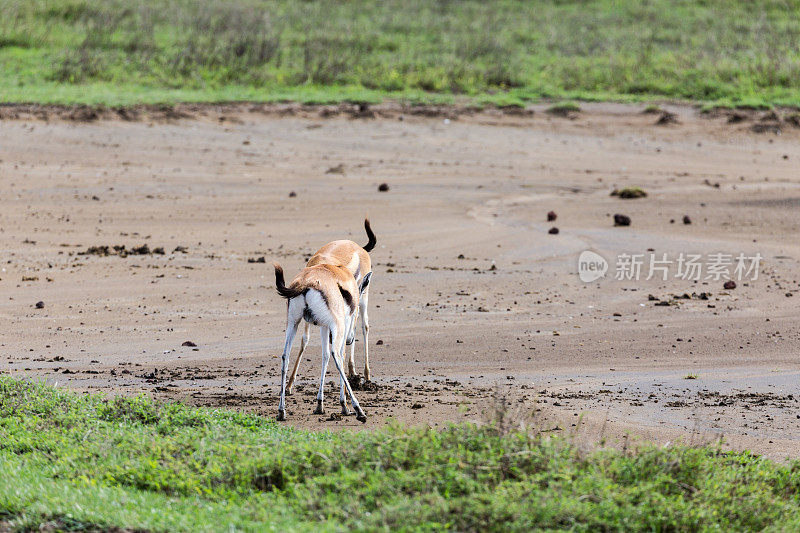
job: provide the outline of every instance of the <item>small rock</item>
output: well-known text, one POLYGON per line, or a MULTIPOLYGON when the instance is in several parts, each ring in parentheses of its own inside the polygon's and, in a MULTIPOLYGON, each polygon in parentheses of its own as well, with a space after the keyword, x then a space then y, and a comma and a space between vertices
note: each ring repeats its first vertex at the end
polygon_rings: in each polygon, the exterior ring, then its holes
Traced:
POLYGON ((378 340, 376 343, 376 345, 383 345, 384 343, 384 341, 382 340, 378 340))
POLYGON ((196 343, 195 343, 191 341, 184 341, 181 346, 186 347, 195 347, 197 346, 196 343))
POLYGON ((292 191, 289 193, 289 197, 292 198, 296 197, 297 195, 298 194, 294 191, 292 191))
POLYGON ((43 301, 39 301, 35 304, 35 308, 38 309, 42 309, 46 306, 45 305, 43 301))
POLYGON ((731 290, 736 289, 737 285, 736 285, 735 281, 731 280, 724 282, 723 288, 727 290, 731 290))
POLYGON ((378 187, 378 191, 381 192, 388 192, 389 190, 389 185, 386 183, 381 183, 378 187))
POLYGON ((557 227, 553 227, 547 232, 552 235, 556 235, 559 234, 559 230, 557 227))
POLYGON ((631 222, 631 218, 625 215, 619 214, 615 214, 614 217, 614 225, 617 226, 630 226, 631 222))
POLYGON ((690 218, 688 215, 684 215, 683 218, 683 224, 688 225, 689 225, 692 223, 690 218))
POLYGON ((547 214, 547 221, 550 222, 555 221, 557 218, 557 214, 553 211, 549 211, 547 214))

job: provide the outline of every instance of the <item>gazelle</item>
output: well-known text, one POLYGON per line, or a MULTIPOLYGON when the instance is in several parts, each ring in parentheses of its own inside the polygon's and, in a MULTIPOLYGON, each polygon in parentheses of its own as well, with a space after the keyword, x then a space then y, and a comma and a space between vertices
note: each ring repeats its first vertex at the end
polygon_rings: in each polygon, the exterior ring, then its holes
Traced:
POLYGON ((343 414, 350 414, 345 400, 345 389, 356 412, 356 419, 366 423, 366 416, 352 392, 350 384, 345 375, 342 357, 347 336, 351 338, 353 333, 352 322, 356 320, 357 309, 358 287, 352 274, 347 268, 330 264, 323 264, 306 267, 296 276, 288 287, 285 284, 283 271, 278 263, 274 263, 277 292, 287 300, 287 321, 285 345, 282 357, 280 397, 277 420, 282 421, 286 419, 285 408, 286 377, 292 344, 301 320, 321 326, 321 336, 323 348, 322 370, 315 414, 323 414, 324 384, 329 356, 333 355, 334 363, 340 375, 340 402, 343 414))
MULTIPOLYGON (((362 247, 353 241, 347 240, 341 240, 333 241, 325 245, 316 252, 307 263, 308 267, 324 264, 342 265, 350 271, 355 279, 359 290, 358 307, 358 314, 361 318, 362 331, 364 339, 365 355, 364 377, 366 381, 370 381, 369 354, 369 344, 368 340, 369 328, 368 306, 369 292, 369 285, 372 274, 371 261, 369 252, 373 250, 377 242, 375 235, 371 229, 369 219, 365 219, 364 225, 368 238, 368 243, 362 247)), ((306 322, 299 352, 288 381, 287 393, 291 394, 302 355, 309 341, 311 323, 306 322)), ((351 377, 356 375, 354 360, 354 335, 349 330, 347 343, 350 347, 348 362, 348 373, 351 377)), ((355 319, 351 326, 354 334, 355 326, 355 319)))

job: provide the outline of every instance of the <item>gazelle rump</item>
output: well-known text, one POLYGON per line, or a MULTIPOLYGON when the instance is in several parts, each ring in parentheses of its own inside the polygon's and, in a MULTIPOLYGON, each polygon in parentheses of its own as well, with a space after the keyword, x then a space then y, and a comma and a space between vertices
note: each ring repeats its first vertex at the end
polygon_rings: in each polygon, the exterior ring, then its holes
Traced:
POLYGON ((331 264, 323 264, 306 267, 294 278, 288 287, 285 284, 283 271, 278 263, 274 263, 277 292, 287 300, 287 321, 285 345, 282 357, 280 394, 278 420, 286 420, 285 407, 286 377, 292 344, 301 320, 321 327, 321 335, 323 347, 322 369, 315 413, 321 415, 324 411, 323 404, 324 383, 329 357, 332 356, 340 377, 340 402, 343 414, 348 414, 345 398, 345 390, 349 397, 359 421, 366 422, 366 416, 359 404, 345 375, 342 357, 344 350, 345 338, 352 330, 352 322, 355 321, 358 308, 358 286, 352 274, 347 268, 331 264))
MULTIPOLYGON (((337 240, 324 245, 308 260, 307 267, 324 264, 342 265, 350 271, 355 279, 359 290, 358 308, 357 316, 360 314, 365 353, 364 379, 369 381, 371 376, 369 364, 369 321, 368 312, 369 286, 372 275, 371 260, 369 252, 373 250, 377 242, 376 237, 370 226, 369 219, 365 219, 364 225, 368 238, 367 244, 362 247, 353 241, 347 240, 337 240)), ((301 359, 309 340, 311 323, 306 322, 301 341, 300 350, 288 380, 287 393, 291 394, 301 359)), ((351 324, 352 330, 348 330, 348 338, 347 343, 350 347, 348 361, 348 375, 352 377, 358 375, 355 371, 353 333, 355 328, 356 316, 351 324)))

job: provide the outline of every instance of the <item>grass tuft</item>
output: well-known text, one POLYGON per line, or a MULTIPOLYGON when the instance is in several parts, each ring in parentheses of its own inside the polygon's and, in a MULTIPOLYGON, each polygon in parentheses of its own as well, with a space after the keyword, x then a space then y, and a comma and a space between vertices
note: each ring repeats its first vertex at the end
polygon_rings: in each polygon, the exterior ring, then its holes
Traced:
POLYGON ((611 192, 611 196, 615 196, 622 199, 634 199, 647 197, 648 193, 643 189, 639 187, 626 187, 621 189, 615 189, 611 192))

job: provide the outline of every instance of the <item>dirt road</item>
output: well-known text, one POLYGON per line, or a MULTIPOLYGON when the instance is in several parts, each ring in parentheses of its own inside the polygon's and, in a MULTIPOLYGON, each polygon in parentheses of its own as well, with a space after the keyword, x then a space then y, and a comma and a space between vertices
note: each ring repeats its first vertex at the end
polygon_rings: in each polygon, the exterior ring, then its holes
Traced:
MULTIPOLYGON (((496 391, 536 417, 539 426, 578 433, 587 439, 616 439, 629 432, 649 439, 706 442, 722 436, 732 448, 748 447, 773 457, 800 456, 800 262, 800 129, 763 113, 704 115, 689 107, 670 107, 679 122, 657 126, 658 117, 635 106, 597 104, 571 117, 512 111, 409 110, 390 105, 368 110, 287 106, 186 107, 166 112, 104 113, 4 108, 0 127, 0 371, 79 389, 184 399, 197 404, 245 408, 272 415, 276 408, 285 305, 275 293, 271 261, 278 260, 291 277, 318 246, 338 237, 367 242, 361 224, 368 214, 378 237, 371 293, 371 365, 378 389, 357 392, 370 417, 366 429, 378 427, 391 417, 406 423, 440 425, 452 420, 480 420, 496 391), (650 257, 675 259, 688 253, 762 256, 758 278, 740 280, 734 290, 723 289, 723 280, 678 278, 675 261, 666 280, 647 277, 650 257), (578 277, 578 255, 589 249, 610 263, 605 277, 587 284, 578 277), (619 254, 643 254, 642 279, 615 280, 619 254), (649 196, 628 200, 609 195, 612 189, 641 186, 649 196), (613 214, 630 216, 631 226, 614 226, 613 214)), ((289 405, 290 423, 306 428, 358 428, 355 419, 311 415, 319 373, 319 340, 315 332, 289 405)), ((336 380, 330 373, 327 412, 338 411, 336 380)), ((356 345, 356 365, 363 365, 361 340, 356 345)))

